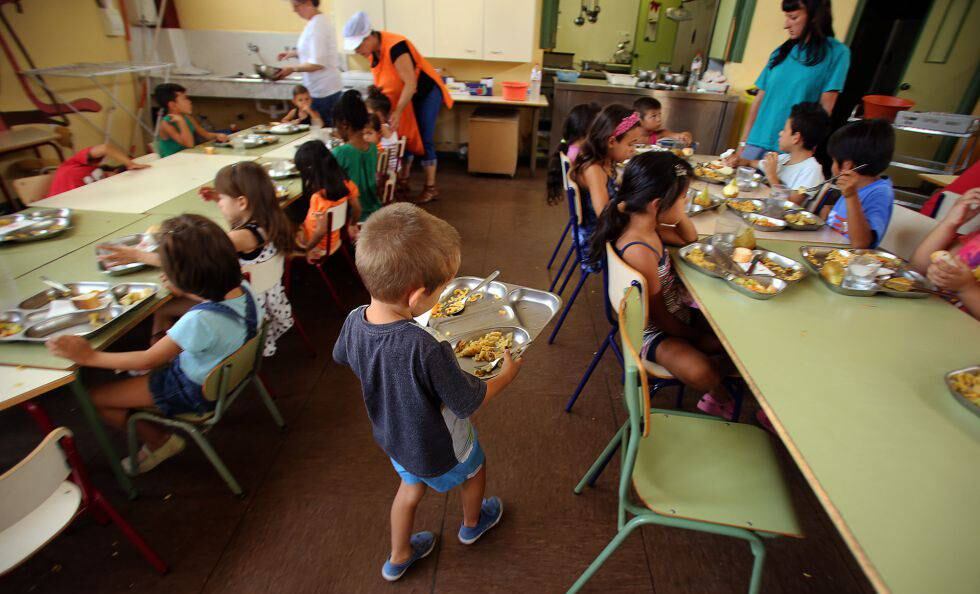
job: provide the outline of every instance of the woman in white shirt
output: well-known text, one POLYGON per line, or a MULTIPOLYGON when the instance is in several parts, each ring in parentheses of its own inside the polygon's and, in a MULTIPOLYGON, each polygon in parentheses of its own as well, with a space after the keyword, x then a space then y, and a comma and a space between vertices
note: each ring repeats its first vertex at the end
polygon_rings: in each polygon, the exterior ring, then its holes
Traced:
POLYGON ((326 125, 331 125, 333 106, 339 98, 343 89, 339 67, 339 54, 333 24, 329 16, 319 12, 320 0, 291 0, 293 11, 307 22, 297 42, 297 49, 279 53, 278 57, 279 61, 297 57, 300 63, 294 66, 284 66, 276 77, 282 79, 296 72, 302 73, 303 83, 309 90, 313 100, 312 106, 320 115, 326 125))

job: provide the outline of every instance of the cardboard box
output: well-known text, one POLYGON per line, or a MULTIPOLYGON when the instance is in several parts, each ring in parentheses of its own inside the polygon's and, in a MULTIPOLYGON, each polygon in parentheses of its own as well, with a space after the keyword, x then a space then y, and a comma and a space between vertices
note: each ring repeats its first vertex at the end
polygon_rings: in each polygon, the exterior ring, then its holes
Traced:
POLYGON ((506 174, 513 177, 516 173, 519 147, 519 126, 520 120, 518 111, 514 109, 479 108, 469 117, 468 172, 473 173, 483 173, 506 174))

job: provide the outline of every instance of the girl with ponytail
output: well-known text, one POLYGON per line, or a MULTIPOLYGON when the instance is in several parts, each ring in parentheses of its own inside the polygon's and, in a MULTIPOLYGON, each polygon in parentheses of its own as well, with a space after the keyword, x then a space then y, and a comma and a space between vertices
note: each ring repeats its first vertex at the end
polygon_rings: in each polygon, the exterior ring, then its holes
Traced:
POLYGON ((721 381, 733 368, 722 346, 702 316, 690 307, 690 297, 674 273, 666 245, 686 245, 698 239, 695 227, 686 213, 687 205, 686 195, 693 172, 690 164, 667 152, 649 152, 633 158, 625 170, 620 189, 600 216, 591 246, 591 257, 596 263, 604 257, 606 244, 611 243, 623 260, 646 277, 649 323, 645 330, 640 355, 665 368, 680 381, 704 394, 698 405, 701 412, 731 419, 734 402, 721 381))
POLYGON ((577 105, 571 109, 564 123, 562 138, 556 151, 549 162, 547 182, 547 199, 550 206, 562 201, 566 195, 561 170, 560 154, 565 154, 573 165, 587 134, 589 127, 600 111, 599 105, 595 103, 577 105))

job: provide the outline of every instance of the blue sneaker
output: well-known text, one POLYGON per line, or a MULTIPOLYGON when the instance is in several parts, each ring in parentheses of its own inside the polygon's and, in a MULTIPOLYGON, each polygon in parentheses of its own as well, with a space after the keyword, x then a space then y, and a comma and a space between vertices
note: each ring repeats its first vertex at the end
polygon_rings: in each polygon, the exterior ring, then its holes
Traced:
POLYGON ((467 545, 474 543, 485 533, 496 525, 500 521, 503 511, 503 505, 499 497, 495 496, 484 500, 482 504, 480 518, 476 526, 472 527, 461 526, 458 536, 460 542, 467 545))
POLYGON ((411 565, 417 561, 429 555, 434 549, 436 538, 432 532, 426 531, 413 534, 410 539, 410 543, 413 550, 413 554, 409 560, 400 564, 395 564, 391 563, 390 558, 386 561, 382 569, 382 577, 386 580, 392 582, 401 578, 411 565))

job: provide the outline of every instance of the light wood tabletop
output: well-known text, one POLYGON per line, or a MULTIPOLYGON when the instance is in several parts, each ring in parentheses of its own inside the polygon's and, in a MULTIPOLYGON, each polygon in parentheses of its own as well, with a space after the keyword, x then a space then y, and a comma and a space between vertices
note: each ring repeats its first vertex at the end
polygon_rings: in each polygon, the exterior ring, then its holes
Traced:
POLYGON ((75 379, 75 373, 71 371, 64 371, 23 367, 0 366, 0 411, 10 408, 70 383, 75 379))
POLYGON ((922 179, 930 183, 932 183, 940 187, 944 187, 952 183, 958 176, 956 175, 933 174, 929 173, 919 173, 918 176, 922 179))
MULTIPOLYGON (((721 280, 700 274, 674 256, 678 273, 691 292, 841 534, 878 591, 900 593, 942 592, 946 594, 973 593, 980 582, 980 566, 972 561, 971 553, 980 549, 980 480, 976 469, 980 454, 980 418, 952 398, 943 380, 946 372, 980 363, 980 323, 939 298, 847 297, 830 291, 812 275, 769 301, 754 300, 736 293, 721 280)), ((761 241, 761 245, 800 261, 797 242, 761 241)))

